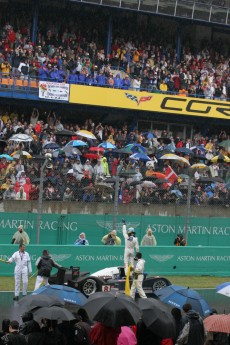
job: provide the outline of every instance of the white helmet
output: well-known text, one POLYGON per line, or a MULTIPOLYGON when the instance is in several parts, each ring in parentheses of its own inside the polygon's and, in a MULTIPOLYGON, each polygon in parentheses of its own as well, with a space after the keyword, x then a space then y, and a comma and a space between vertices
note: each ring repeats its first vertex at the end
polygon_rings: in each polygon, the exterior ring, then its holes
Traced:
POLYGON ((146 167, 153 167, 154 169, 154 162, 152 161, 147 161, 146 163, 146 167))

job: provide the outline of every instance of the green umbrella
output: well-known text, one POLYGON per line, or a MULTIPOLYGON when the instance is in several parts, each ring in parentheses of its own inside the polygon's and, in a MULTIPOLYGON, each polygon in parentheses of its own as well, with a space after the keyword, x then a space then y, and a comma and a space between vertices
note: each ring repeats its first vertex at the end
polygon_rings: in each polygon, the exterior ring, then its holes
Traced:
POLYGON ((218 145, 221 147, 228 148, 226 149, 230 150, 230 139, 226 140, 225 140, 219 143, 218 145))

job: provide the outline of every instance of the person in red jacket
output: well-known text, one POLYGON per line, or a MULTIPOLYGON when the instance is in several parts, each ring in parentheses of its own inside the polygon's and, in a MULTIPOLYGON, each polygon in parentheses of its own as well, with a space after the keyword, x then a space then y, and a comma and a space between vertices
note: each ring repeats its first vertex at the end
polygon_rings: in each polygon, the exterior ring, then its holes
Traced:
POLYGON ((31 183, 30 178, 27 177, 26 179, 26 183, 23 185, 24 191, 26 194, 26 200, 29 200, 30 198, 30 191, 32 186, 31 183))
POLYGON ((117 339, 121 331, 121 329, 120 327, 116 328, 109 327, 99 322, 97 322, 93 327, 91 330, 90 335, 90 339, 93 345, 117 345, 117 339))

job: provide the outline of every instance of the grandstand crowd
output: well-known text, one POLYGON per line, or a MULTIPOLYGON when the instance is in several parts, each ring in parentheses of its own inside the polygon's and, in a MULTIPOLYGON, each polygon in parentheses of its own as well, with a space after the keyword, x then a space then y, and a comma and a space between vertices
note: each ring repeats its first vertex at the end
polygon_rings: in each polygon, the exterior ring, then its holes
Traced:
POLYGON ((119 194, 120 203, 141 203, 148 205, 155 203, 170 204, 185 204, 187 200, 189 165, 184 161, 160 159, 164 154, 173 153, 185 158, 192 164, 204 163, 209 167, 208 171, 195 170, 194 181, 192 188, 192 203, 196 205, 204 205, 217 204, 229 207, 230 187, 229 148, 218 144, 229 141, 229 134, 224 131, 214 135, 208 133, 205 137, 198 131, 192 140, 180 138, 174 133, 168 133, 157 129, 147 132, 140 131, 136 128, 130 129, 129 124, 125 123, 119 127, 100 123, 94 123, 92 119, 87 119, 82 125, 62 123, 62 119, 53 111, 47 114, 39 114, 38 109, 34 109, 31 116, 20 115, 14 110, 10 115, 6 112, 0 116, 0 130, 1 140, 0 171, 1 195, 2 199, 27 200, 37 200, 39 196, 39 189, 41 169, 46 153, 50 153, 52 158, 51 165, 44 168, 44 186, 43 199, 59 201, 108 202, 113 202, 115 195, 115 178, 118 173, 120 177, 119 194), (22 140, 12 139, 16 135, 25 135, 22 140), (92 134, 96 139, 84 135, 85 130, 92 134), (137 157, 131 158, 134 153, 137 157))
MULTIPOLYGON (((13 17, 2 26, 0 33, 0 58, 1 76, 5 78, 34 79, 73 84, 90 85, 120 89, 145 90, 149 92, 176 93, 183 95, 192 95, 196 97, 225 100, 230 97, 229 54, 228 42, 217 42, 213 45, 208 42, 198 49, 187 44, 183 46, 181 56, 177 55, 175 45, 165 39, 162 45, 162 36, 165 37, 165 28, 150 27, 151 35, 148 31, 143 38, 143 33, 134 32, 130 36, 119 33, 112 39, 110 51, 106 54, 105 40, 107 27, 104 22, 96 24, 93 29, 90 15, 84 19, 79 16, 74 22, 74 14, 68 13, 69 21, 67 26, 63 22, 63 18, 54 15, 49 17, 45 15, 39 23, 36 44, 31 41, 30 33, 32 24, 25 21, 25 12, 17 21, 13 17), (102 29, 102 23, 106 26, 102 29)), ((127 30, 130 24, 127 17, 127 26, 127 30)), ((139 25, 146 26, 142 21, 139 25)))

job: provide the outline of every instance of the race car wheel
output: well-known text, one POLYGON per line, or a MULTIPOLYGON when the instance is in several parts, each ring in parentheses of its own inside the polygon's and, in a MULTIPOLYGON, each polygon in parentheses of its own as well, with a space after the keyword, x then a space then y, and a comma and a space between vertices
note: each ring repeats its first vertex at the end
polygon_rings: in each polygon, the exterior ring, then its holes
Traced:
POLYGON ((87 278, 83 284, 82 288, 82 292, 87 296, 89 296, 98 291, 98 285, 96 280, 92 278, 89 278, 88 280, 87 278))
POLYGON ((161 289, 169 285, 167 280, 163 278, 158 278, 154 279, 154 281, 152 287, 152 291, 160 290, 161 289))

